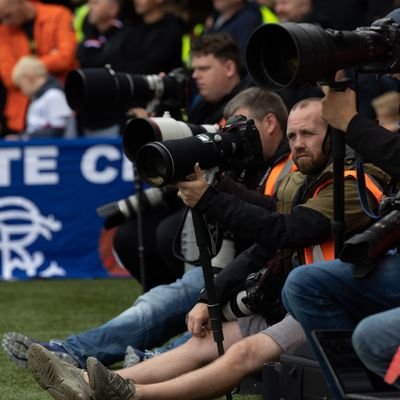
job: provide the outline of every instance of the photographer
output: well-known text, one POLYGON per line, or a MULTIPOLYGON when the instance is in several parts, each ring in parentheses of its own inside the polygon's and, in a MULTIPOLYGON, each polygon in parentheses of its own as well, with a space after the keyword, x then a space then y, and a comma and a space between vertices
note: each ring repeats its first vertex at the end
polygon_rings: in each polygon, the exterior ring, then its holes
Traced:
MULTIPOLYGON (((106 365, 110 365, 123 359, 128 345, 141 350, 150 349, 156 346, 160 346, 172 337, 177 335, 185 330, 185 317, 197 300, 200 291, 204 284, 203 273, 199 266, 186 271, 181 278, 170 284, 159 285, 139 297, 132 306, 111 320, 100 326, 68 337, 63 340, 55 339, 45 343, 40 342, 59 357, 85 367, 88 355, 94 355, 106 365)), ((256 123, 265 147, 265 165, 258 172, 253 169, 249 173, 247 187, 253 189, 253 197, 264 201, 268 200, 263 194, 265 182, 262 178, 266 169, 273 167, 281 161, 287 159, 289 151, 287 142, 283 139, 287 116, 287 111, 279 96, 258 88, 250 88, 234 97, 226 106, 226 117, 234 116, 237 112, 253 117, 256 123), (260 191, 254 190, 260 184, 260 191)), ((26 353, 29 347, 35 340, 16 332, 7 332, 3 338, 2 345, 7 355, 14 363, 23 368, 27 367, 26 353)), ((234 185, 226 173, 221 181, 221 190, 223 182, 227 191, 234 185)), ((239 189, 244 193, 244 185, 238 185, 239 189)))
MULTIPOLYGON (((265 362, 276 360, 284 350, 303 341, 304 336, 298 324, 288 317, 268 327, 266 317, 256 314, 247 318, 224 323, 224 329, 226 354, 216 360, 216 348, 212 337, 206 304, 199 302, 189 315, 188 328, 194 335, 187 343, 169 352, 117 373, 106 370, 97 360, 90 358, 87 365, 91 388, 86 384, 88 377, 75 368, 62 369, 64 365, 39 345, 32 346, 27 354, 34 375, 42 387, 89 398, 92 394, 98 399, 106 399, 112 394, 121 398, 193 399, 214 398, 233 388, 246 376, 262 368, 265 362), (214 360, 210 365, 200 368, 214 360)), ((305 249, 313 244, 322 246, 331 244, 332 192, 329 137, 327 124, 321 119, 321 103, 314 98, 302 102, 292 109, 288 121, 287 135, 294 162, 300 170, 285 176, 277 189, 276 195, 278 212, 252 205, 235 196, 220 192, 207 186, 198 167, 191 180, 179 183, 181 195, 191 205, 195 204, 210 219, 220 222, 223 227, 256 243, 221 271, 215 279, 221 304, 232 287, 243 281, 249 271, 257 271, 269 260, 278 264, 280 272, 291 266, 291 256, 298 247, 297 257, 303 261, 305 249), (275 249, 290 249, 284 254, 275 249)), ((369 218, 363 214, 357 199, 353 173, 346 175, 346 220, 349 231, 364 228, 369 222, 369 218)))
MULTIPOLYGON (((230 35, 225 33, 214 33, 204 35, 194 40, 191 50, 193 72, 192 76, 199 93, 194 99, 188 113, 188 122, 195 124, 214 124, 223 121, 223 113, 225 105, 246 86, 241 77, 242 67, 239 48, 230 35)), ((159 284, 171 282, 181 276, 183 271, 183 263, 175 257, 172 251, 175 238, 182 219, 182 204, 177 205, 174 192, 167 191, 161 204, 155 208, 148 209, 144 214, 145 220, 144 227, 145 257, 146 264, 150 266, 147 270, 147 281, 146 290, 159 284), (157 251, 153 249, 150 243, 156 243, 157 251)), ((141 278, 137 250, 137 220, 133 218, 120 225, 117 231, 114 243, 114 247, 123 265, 136 277, 141 278)))
POLYGON ((188 111, 189 122, 199 124, 221 122, 223 111, 225 106, 229 100, 242 90, 249 86, 245 79, 243 79, 245 72, 241 61, 240 50, 237 44, 230 34, 226 33, 209 33, 194 39, 191 44, 192 72, 192 76, 198 90, 198 94, 192 101, 188 111))
MULTIPOLYGON (((355 329, 353 336, 353 345, 359 356, 369 368, 383 377, 400 343, 398 328, 400 324, 400 281, 400 257, 397 252, 382 255, 371 262, 369 266, 370 272, 361 278, 355 278, 354 274, 365 266, 343 262, 339 260, 297 268, 288 276, 283 293, 283 300, 288 310, 301 324, 308 337, 313 329, 355 329)), ((396 179, 400 178, 400 140, 397 135, 377 125, 372 121, 358 114, 356 110, 356 93, 349 89, 344 92, 329 90, 323 102, 323 116, 332 126, 345 132, 346 142, 362 155, 367 160, 377 164, 396 179)), ((332 392, 339 398, 334 383, 329 381, 332 392)), ((400 380, 396 377, 390 381, 400 388, 400 380)))

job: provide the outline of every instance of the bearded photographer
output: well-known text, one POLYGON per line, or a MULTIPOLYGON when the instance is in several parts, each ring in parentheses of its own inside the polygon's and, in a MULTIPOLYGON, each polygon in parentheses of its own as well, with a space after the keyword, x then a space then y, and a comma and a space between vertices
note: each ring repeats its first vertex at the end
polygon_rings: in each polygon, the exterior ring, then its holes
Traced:
MULTIPOLYGON (((384 377, 389 365, 400 343, 400 296, 400 257, 398 252, 384 253, 370 260, 368 265, 348 263, 340 260, 296 268, 288 277, 283 292, 283 300, 288 311, 300 322, 308 337, 314 329, 355 329, 353 335, 353 345, 359 356, 369 369, 384 377)), ((323 117, 330 124, 344 133, 346 142, 362 155, 364 159, 375 163, 397 180, 400 176, 400 140, 398 136, 357 113, 356 108, 356 93, 348 88, 344 93, 327 89, 323 104, 323 117)), ((386 382, 393 383, 400 388, 400 381, 397 374, 389 374, 386 382)), ((391 233, 390 241, 395 242, 400 239, 399 231, 395 228, 391 233)), ((328 382, 336 396, 339 397, 332 382, 328 382)), ((387 240, 382 234, 381 241, 387 240)))
MULTIPOLYGON (((93 395, 98 399, 117 398, 132 399, 195 399, 214 398, 233 388, 246 376, 262 368, 265 362, 276 360, 284 350, 303 341, 304 337, 299 325, 292 318, 276 319, 259 314, 235 321, 224 322, 225 347, 228 351, 217 360, 216 347, 211 334, 207 306, 204 302, 199 302, 189 315, 188 327, 194 336, 182 346, 135 366, 115 373, 104 368, 101 363, 93 358, 88 359, 88 375, 59 361, 39 345, 33 345, 28 352, 29 362, 34 375, 42 387, 87 399, 93 395)), ((217 275, 215 282, 221 304, 232 295, 231 288, 244 281, 250 271, 257 271, 268 261, 278 264, 281 272, 292 265, 291 258, 295 249, 300 260, 304 260, 309 246, 320 245, 327 250, 332 247, 331 227, 332 209, 332 190, 329 134, 326 123, 321 119, 321 105, 318 99, 310 99, 300 103, 292 109, 289 116, 287 134, 294 162, 300 170, 285 176, 277 187, 276 194, 278 212, 252 205, 232 195, 218 191, 208 185, 198 167, 189 181, 178 183, 181 195, 188 205, 196 207, 212 220, 220 222, 224 228, 251 240, 256 244, 240 255, 217 275), (282 248, 288 248, 287 252, 275 251, 282 248)), ((346 220, 349 231, 364 228, 370 219, 362 212, 356 193, 354 174, 350 173, 346 177, 346 220)))

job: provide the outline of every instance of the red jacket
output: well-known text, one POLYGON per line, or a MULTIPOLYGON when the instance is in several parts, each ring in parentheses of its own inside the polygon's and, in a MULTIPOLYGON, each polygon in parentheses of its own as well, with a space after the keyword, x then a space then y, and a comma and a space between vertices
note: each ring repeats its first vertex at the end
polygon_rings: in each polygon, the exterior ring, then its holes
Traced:
POLYGON ((68 9, 62 6, 45 4, 33 2, 36 11, 34 23, 34 40, 32 46, 23 29, 0 25, 0 76, 7 89, 7 97, 4 111, 8 128, 17 131, 23 131, 25 124, 25 116, 28 103, 28 98, 21 93, 12 83, 12 71, 19 58, 28 54, 36 54, 44 63, 51 74, 63 80, 68 72, 77 66, 76 53, 76 41, 73 29, 73 15, 68 9))

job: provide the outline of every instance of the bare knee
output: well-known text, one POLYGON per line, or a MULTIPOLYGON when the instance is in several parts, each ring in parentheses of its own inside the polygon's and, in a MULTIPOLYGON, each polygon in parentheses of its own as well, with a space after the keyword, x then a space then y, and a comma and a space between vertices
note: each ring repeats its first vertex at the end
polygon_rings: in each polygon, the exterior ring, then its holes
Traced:
POLYGON ((198 365, 203 365, 208 363, 214 360, 218 357, 218 353, 216 343, 213 338, 211 334, 208 334, 204 337, 192 336, 184 345, 193 358, 197 359, 198 365))
POLYGON ((230 360, 231 366, 232 368, 239 369, 246 375, 262 369, 264 363, 277 360, 282 352, 282 350, 278 344, 269 336, 259 332, 258 334, 247 337, 240 341, 234 344, 227 350, 226 355, 230 360))

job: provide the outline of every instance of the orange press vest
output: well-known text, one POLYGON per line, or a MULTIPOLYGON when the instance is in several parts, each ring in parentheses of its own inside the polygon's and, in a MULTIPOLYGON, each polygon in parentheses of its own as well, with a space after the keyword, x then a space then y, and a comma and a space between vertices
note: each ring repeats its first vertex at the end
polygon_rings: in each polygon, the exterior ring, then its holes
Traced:
MULTIPOLYGON (((335 247, 334 240, 330 239, 324 243, 306 248, 304 250, 305 263, 310 264, 319 261, 326 261, 335 259, 335 247)), ((381 202, 383 194, 382 189, 365 173, 365 183, 368 190, 374 197, 379 204, 381 202)), ((324 187, 333 182, 333 179, 329 179, 317 187, 312 197, 316 197, 318 194, 324 187)), ((345 177, 353 177, 356 181, 357 177, 356 171, 349 171, 351 170, 343 172, 345 177)))
POLYGON ((288 173, 293 171, 297 169, 292 160, 292 156, 289 152, 289 154, 276 164, 272 168, 268 176, 265 187, 264 192, 265 196, 274 196, 282 180, 288 173))

